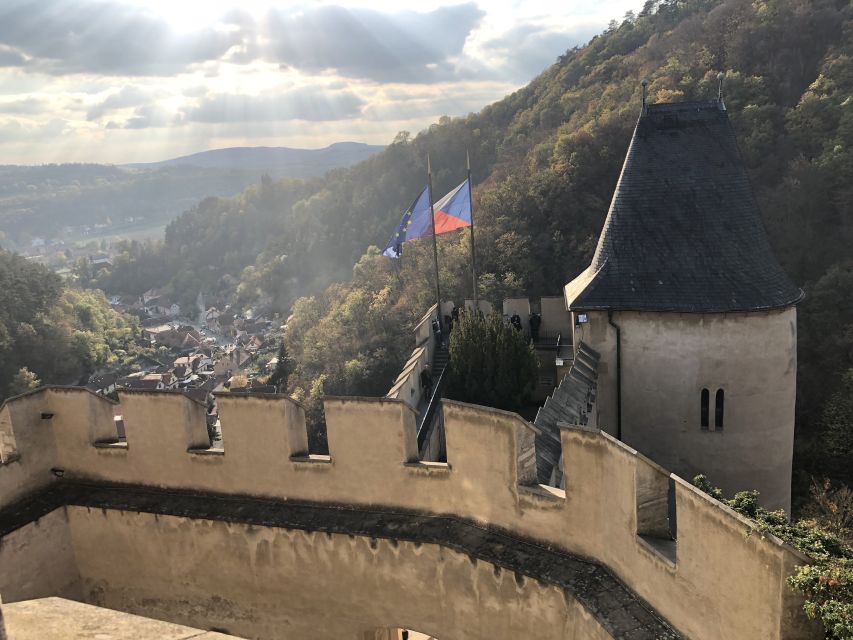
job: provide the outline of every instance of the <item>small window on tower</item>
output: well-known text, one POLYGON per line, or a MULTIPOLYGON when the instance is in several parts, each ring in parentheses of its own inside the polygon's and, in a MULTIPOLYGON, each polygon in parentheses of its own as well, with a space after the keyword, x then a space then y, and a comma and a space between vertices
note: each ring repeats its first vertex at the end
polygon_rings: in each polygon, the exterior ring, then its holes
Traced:
POLYGON ((724 408, 724 392, 722 389, 718 389, 716 393, 715 402, 715 430, 723 430, 724 408))
POLYGON ((701 394, 700 417, 701 415, 701 428, 706 431, 709 427, 709 389, 702 389, 701 394))

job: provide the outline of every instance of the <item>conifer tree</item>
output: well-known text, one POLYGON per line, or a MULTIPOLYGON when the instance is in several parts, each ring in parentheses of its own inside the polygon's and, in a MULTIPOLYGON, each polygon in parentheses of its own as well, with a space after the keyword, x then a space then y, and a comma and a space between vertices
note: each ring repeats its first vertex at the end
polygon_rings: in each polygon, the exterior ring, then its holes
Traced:
POLYGON ((267 380, 267 384, 278 386, 281 390, 286 390, 288 379, 292 371, 292 362, 289 356, 286 345, 282 338, 278 351, 276 367, 267 380))
POLYGON ((510 410, 518 410, 529 397, 534 388, 538 373, 538 359, 526 336, 505 322, 499 314, 493 314, 486 318, 478 314, 462 313, 450 336, 450 369, 446 397, 467 402, 510 410))

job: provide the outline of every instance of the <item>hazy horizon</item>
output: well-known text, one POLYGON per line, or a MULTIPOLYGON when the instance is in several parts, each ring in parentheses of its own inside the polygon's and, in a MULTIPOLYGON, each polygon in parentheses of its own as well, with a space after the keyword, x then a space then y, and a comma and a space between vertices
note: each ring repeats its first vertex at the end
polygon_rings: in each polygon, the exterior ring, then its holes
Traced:
POLYGON ((215 0, 174 3, 163 0, 7 0, 0 9, 0 156, 5 164, 26 165, 71 162, 118 164, 153 162, 219 148, 267 146, 318 149, 342 141, 387 145, 400 130, 420 131, 443 115, 459 116, 478 110, 520 88, 571 47, 584 43, 630 10, 639 11, 643 0, 569 2, 557 9, 542 1, 499 3, 394 3, 378 0, 273 4, 267 0, 215 0))

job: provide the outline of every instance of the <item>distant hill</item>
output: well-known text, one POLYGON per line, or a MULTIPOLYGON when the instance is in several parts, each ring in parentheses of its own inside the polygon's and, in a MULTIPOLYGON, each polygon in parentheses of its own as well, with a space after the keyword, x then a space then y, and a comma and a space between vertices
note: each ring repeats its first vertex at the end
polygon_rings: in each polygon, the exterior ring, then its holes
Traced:
POLYGON ((331 169, 351 166, 384 149, 384 146, 353 142, 339 142, 320 149, 304 149, 284 147, 239 147, 211 150, 153 163, 139 163, 127 165, 134 168, 159 168, 181 166, 191 166, 200 168, 244 170, 264 170, 276 177, 304 178, 321 176, 331 169))
POLYGON ((0 165, 0 248, 27 250, 34 238, 77 240, 120 236, 127 237, 156 236, 174 218, 208 196, 231 196, 260 181, 265 173, 276 179, 307 179, 321 177, 330 170, 354 165, 383 150, 382 146, 343 141, 321 149, 294 149, 282 147, 234 148, 213 150, 159 162, 118 166, 94 164, 56 164, 37 166, 0 165))

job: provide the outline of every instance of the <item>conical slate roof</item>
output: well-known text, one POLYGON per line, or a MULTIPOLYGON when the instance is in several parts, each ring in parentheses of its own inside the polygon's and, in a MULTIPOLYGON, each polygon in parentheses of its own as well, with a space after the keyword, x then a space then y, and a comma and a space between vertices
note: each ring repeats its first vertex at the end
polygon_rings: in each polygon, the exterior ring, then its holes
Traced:
POLYGON ((608 309, 686 312, 735 312, 780 308, 792 305, 802 297, 802 291, 791 283, 772 253, 739 152, 733 129, 721 101, 649 105, 637 124, 591 266, 566 286, 566 297, 571 309, 608 309))

